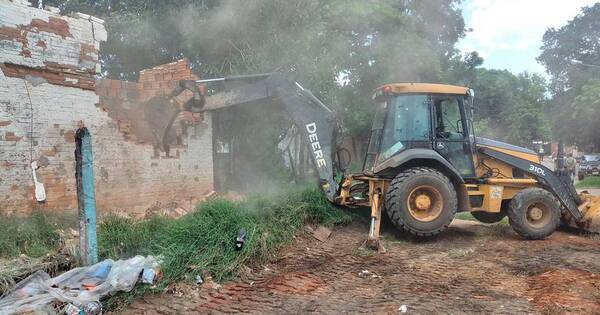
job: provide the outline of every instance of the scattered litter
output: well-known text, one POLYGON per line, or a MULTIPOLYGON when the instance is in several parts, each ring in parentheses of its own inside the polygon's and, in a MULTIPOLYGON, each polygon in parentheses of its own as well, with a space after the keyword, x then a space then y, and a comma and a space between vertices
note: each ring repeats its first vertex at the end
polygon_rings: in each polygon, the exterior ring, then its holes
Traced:
POLYGON ((367 270, 363 270, 357 274, 363 278, 382 278, 382 276, 380 276, 367 270))
POLYGON ((63 312, 67 315, 81 315, 79 314, 83 311, 82 310, 70 303, 68 304, 67 304, 63 310, 63 312))
POLYGON ((308 226, 306 228, 312 235, 314 238, 322 242, 326 242, 329 237, 332 234, 331 230, 321 225, 320 225, 316 228, 315 228, 308 226))
POLYGON ((143 267, 142 276, 142 283, 150 284, 154 284, 155 280, 160 276, 160 265, 161 261, 156 260, 152 260, 150 261, 146 261, 146 262, 143 267))
POLYGON ((400 306, 398 310, 401 313, 406 313, 408 309, 408 306, 403 304, 401 305, 400 306))
POLYGON ((196 284, 203 284, 204 282, 204 281, 201 275, 197 275, 196 278, 196 284))
POLYGON ((98 315, 102 314, 102 305, 100 302, 94 301, 95 302, 90 302, 86 303, 83 307, 83 311, 84 315, 98 315))
POLYGON ((101 311, 100 298, 121 291, 131 291, 146 266, 152 266, 155 275, 160 261, 152 256, 144 257, 139 255, 129 259, 115 261, 108 259, 91 266, 75 268, 52 279, 45 271, 39 270, 17 284, 13 291, 0 299, 0 314, 9 314, 29 312, 34 312, 45 309, 51 304, 56 302, 68 303, 73 306, 66 305, 65 310, 72 311, 79 310, 76 314, 81 314, 81 309, 85 315, 101 314, 93 312, 101 311))
POLYGON ((7 260, 5 259, 0 259, 0 297, 5 295, 12 291, 16 285, 14 279, 23 279, 38 270, 43 270, 49 273, 55 273, 60 270, 64 270, 70 268, 71 264, 75 262, 76 259, 72 256, 67 254, 58 253, 56 254, 49 254, 45 256, 37 258, 32 258, 22 254, 19 258, 7 260))
POLYGON ((214 290, 219 290, 221 287, 221 285, 213 281, 211 274, 208 271, 204 273, 202 278, 204 280, 202 285, 205 289, 206 288, 214 290))
POLYGON ((242 249, 245 242, 246 234, 247 236, 247 231, 243 228, 241 228, 236 239, 235 245, 235 249, 237 250, 241 250, 242 249))

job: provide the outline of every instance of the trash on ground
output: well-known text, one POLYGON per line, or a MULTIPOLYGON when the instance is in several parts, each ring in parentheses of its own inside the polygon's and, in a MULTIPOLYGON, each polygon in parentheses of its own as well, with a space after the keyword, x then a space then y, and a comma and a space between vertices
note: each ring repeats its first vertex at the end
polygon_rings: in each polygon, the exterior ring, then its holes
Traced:
POLYGON ((407 305, 402 304, 402 306, 401 304, 398 310, 401 313, 406 313, 408 309, 407 305))
POLYGON ((367 270, 362 270, 358 275, 363 278, 382 278, 381 276, 371 272, 367 270))
POLYGON ((45 271, 39 270, 17 284, 13 291, 0 299, 0 314, 9 314, 47 310, 51 303, 68 303, 65 307, 64 311, 82 310, 85 315, 101 314, 101 306, 99 301, 102 297, 121 291, 131 291, 140 277, 140 273, 148 275, 141 280, 145 282, 151 278, 153 282, 158 273, 160 260, 152 256, 144 257, 139 255, 129 259, 115 261, 108 259, 91 266, 75 268, 52 279, 45 271))
POLYGON ((102 314, 102 305, 100 302, 94 301, 96 302, 90 302, 86 303, 83 307, 83 311, 84 315, 97 315, 102 314))
POLYGON ((246 229, 242 228, 241 228, 236 239, 235 245, 235 249, 237 250, 241 250, 243 247, 247 233, 246 229))
POLYGON ((77 307, 70 303, 64 307, 63 312, 67 315, 79 315, 82 311, 81 309, 77 307))
POLYGON ((23 255, 15 259, 0 259, 0 297, 5 295, 9 292, 16 286, 15 279, 23 279, 38 270, 43 270, 52 273, 62 270, 69 269, 76 259, 72 256, 68 254, 57 253, 55 254, 48 254, 42 257, 34 258, 23 255))
POLYGON ((203 275, 201 278, 203 279, 202 286, 203 287, 209 289, 215 290, 219 290, 221 287, 221 285, 213 281, 212 275, 207 271, 206 270, 203 274, 203 275))
POLYGON ((154 284, 155 280, 159 277, 161 272, 160 267, 160 265, 161 261, 155 259, 153 260, 147 260, 143 267, 142 275, 141 279, 142 283, 150 284, 154 284))

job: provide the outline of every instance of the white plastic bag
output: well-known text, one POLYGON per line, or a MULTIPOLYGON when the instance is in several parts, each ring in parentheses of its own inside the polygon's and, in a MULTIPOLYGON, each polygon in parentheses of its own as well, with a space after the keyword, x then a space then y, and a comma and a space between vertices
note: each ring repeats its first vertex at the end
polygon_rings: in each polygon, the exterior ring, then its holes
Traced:
POLYGON ((12 314, 16 313, 46 310, 52 301, 58 301, 72 304, 79 307, 91 302, 98 301, 103 297, 121 291, 131 291, 136 284, 142 271, 145 266, 150 266, 158 268, 159 262, 154 256, 145 257, 139 255, 129 259, 116 261, 106 260, 91 266, 75 268, 54 278, 50 278, 48 274, 43 271, 38 271, 20 282, 10 294, 0 299, 0 314, 12 314))

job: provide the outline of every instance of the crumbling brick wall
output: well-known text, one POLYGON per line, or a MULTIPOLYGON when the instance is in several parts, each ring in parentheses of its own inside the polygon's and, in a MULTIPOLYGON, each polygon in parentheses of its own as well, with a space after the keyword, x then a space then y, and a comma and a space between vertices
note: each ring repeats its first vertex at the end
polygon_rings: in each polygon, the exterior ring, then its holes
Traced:
MULTIPOLYGON (((190 71, 188 59, 178 61, 141 71, 138 82, 132 82, 104 79, 97 82, 97 93, 100 97, 98 108, 110 117, 114 128, 120 132, 119 146, 110 142, 96 143, 96 158, 107 162, 100 169, 100 182, 97 188, 97 197, 113 208, 137 207, 136 213, 158 203, 164 204, 177 201, 180 207, 188 208, 213 189, 212 131, 210 113, 194 114, 183 111, 172 127, 178 135, 170 144, 167 152, 152 142, 153 132, 145 127, 148 118, 145 110, 148 101, 157 96, 170 94, 178 80, 187 79, 192 80, 198 78, 190 71), (130 187, 129 191, 122 191, 120 187, 130 187), (104 182, 114 188, 104 187, 104 182)), ((172 106, 165 102, 163 106, 172 106)))
POLYGON ((212 160, 212 139, 210 117, 185 113, 177 123, 178 139, 167 154, 139 137, 127 127, 136 124, 136 119, 144 119, 128 111, 154 95, 169 92, 177 78, 193 78, 186 61, 179 62, 142 72, 139 83, 106 80, 98 83, 99 97, 96 93, 95 75, 99 72, 98 55, 100 42, 107 40, 102 20, 82 14, 62 16, 55 9, 43 10, 30 7, 27 1, 0 0, 0 213, 26 214, 37 208, 60 211, 77 209, 74 154, 75 146, 74 136, 77 128, 84 126, 90 130, 93 142, 97 206, 100 212, 115 210, 138 213, 157 203, 178 202, 186 208, 213 188, 212 160), (44 183, 47 198, 43 204, 35 201, 31 165, 35 160, 40 167, 37 171, 38 179, 44 183))

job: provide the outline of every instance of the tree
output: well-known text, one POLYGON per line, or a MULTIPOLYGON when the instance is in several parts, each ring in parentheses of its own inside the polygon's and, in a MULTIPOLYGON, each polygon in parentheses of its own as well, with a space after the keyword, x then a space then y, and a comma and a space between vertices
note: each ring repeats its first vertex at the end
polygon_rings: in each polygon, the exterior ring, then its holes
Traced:
POLYGON ((449 75, 456 77, 458 82, 475 90, 475 131, 477 135, 507 142, 531 148, 533 140, 549 140, 551 134, 547 115, 548 103, 546 95, 547 85, 544 79, 538 75, 531 75, 527 73, 515 75, 505 70, 493 70, 477 68, 483 60, 475 53, 471 53, 454 62, 449 75))
POLYGON ((591 109, 594 103, 591 97, 600 77, 600 68, 586 66, 579 63, 600 65, 600 3, 585 8, 566 25, 558 29, 551 28, 546 31, 543 38, 542 52, 538 59, 546 68, 547 72, 552 76, 550 88, 552 95, 552 107, 553 130, 555 137, 593 149, 600 149, 598 136, 592 136, 597 133, 597 119, 595 125, 588 120, 595 116, 591 109))
POLYGON ((119 1, 55 0, 50 2, 66 11, 78 10, 105 18, 109 36, 108 41, 102 45, 100 53, 106 77, 134 80, 139 70, 183 57, 188 57, 197 71, 207 77, 272 71, 277 69, 294 72, 293 76, 338 111, 346 129, 352 136, 366 138, 370 125, 372 91, 381 84, 394 81, 438 81, 448 69, 450 59, 457 54, 454 45, 464 34, 464 22, 456 0, 434 0, 430 1, 390 0, 363 1, 359 0, 270 0, 220 1, 195 0, 157 1, 123 0, 119 1), (341 76, 346 77, 342 86, 338 80, 341 76))
POLYGON ((567 121, 573 122, 558 130, 565 132, 568 141, 581 145, 584 150, 593 152, 600 149, 600 138, 599 134, 600 120, 600 80, 592 80, 587 84, 583 85, 579 94, 574 98, 572 103, 567 106, 562 106, 562 111, 567 121))

